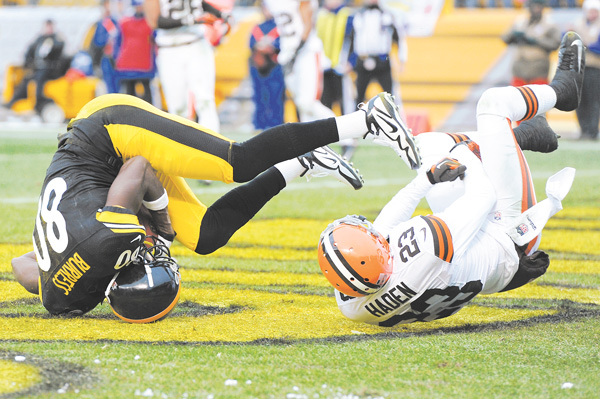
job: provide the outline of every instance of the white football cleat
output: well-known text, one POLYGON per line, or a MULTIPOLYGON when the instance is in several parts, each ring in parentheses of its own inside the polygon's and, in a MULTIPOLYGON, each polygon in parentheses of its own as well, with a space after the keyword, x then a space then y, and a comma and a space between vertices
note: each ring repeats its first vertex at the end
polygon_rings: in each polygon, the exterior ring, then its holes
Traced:
POLYGON ((358 107, 366 113, 367 126, 370 130, 363 138, 372 140, 377 144, 391 147, 404 161, 411 169, 418 169, 421 164, 421 158, 418 146, 410 130, 405 124, 400 115, 398 107, 395 103, 392 95, 384 92, 374 97, 365 104, 361 103, 358 107))
POLYGON ((328 146, 324 146, 309 152, 297 158, 300 163, 306 170, 300 176, 306 176, 308 180, 312 177, 332 176, 344 183, 348 184, 356 190, 362 188, 363 184, 363 178, 358 174, 358 170, 354 169, 351 164, 346 161, 328 146))

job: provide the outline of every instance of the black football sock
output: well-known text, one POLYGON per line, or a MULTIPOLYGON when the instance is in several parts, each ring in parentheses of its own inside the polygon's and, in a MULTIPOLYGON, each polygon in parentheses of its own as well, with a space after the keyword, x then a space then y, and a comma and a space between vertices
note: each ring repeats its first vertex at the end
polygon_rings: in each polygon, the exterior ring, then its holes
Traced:
POLYGON ((195 251, 200 254, 209 254, 226 244, 234 233, 251 219, 265 204, 287 186, 282 175, 276 168, 272 167, 251 181, 235 188, 224 195, 210 206, 203 218, 201 224, 198 243, 195 251))

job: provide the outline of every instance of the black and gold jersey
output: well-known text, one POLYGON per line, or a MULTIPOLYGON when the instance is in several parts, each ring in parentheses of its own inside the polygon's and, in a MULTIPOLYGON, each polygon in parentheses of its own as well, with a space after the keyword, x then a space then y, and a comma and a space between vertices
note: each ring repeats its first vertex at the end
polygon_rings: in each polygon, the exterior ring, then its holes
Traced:
POLYGON ((98 97, 86 104, 68 126, 68 133, 63 139, 63 145, 72 146, 70 150, 81 153, 81 163, 87 165, 91 164, 95 174, 97 168, 105 168, 97 173, 104 176, 90 177, 90 185, 95 180, 106 178, 112 182, 123 162, 136 156, 144 156, 157 172, 157 176, 167 191, 169 198, 169 211, 173 227, 177 234, 177 240, 194 251, 198 243, 201 222, 207 207, 200 202, 187 183, 185 179, 222 181, 228 183, 233 182, 233 170, 230 159, 233 141, 198 124, 181 117, 164 112, 136 97, 120 94, 109 94, 98 97))
POLYGON ((68 126, 73 135, 99 150, 115 156, 123 162, 135 156, 144 156, 155 169, 166 175, 179 176, 186 178, 232 182, 232 168, 229 162, 230 150, 233 141, 194 122, 181 117, 164 112, 136 97, 120 94, 110 94, 96 98, 84 106, 68 126))
POLYGON ((102 162, 81 164, 80 155, 61 149, 56 153, 43 185, 40 197, 33 235, 33 245, 40 271, 40 296, 45 307, 53 314, 76 312, 86 312, 94 308, 103 298, 104 290, 112 277, 120 268, 126 266, 135 256, 145 236, 145 230, 135 215, 127 209, 115 207, 104 207, 111 180, 109 169, 102 162))
POLYGON ((232 141, 195 123, 161 111, 142 100, 128 95, 113 94, 98 97, 83 107, 79 114, 70 122, 48 169, 40 197, 33 238, 34 248, 41 273, 40 290, 44 306, 52 313, 87 312, 102 300, 105 288, 116 271, 128 263, 144 239, 145 232, 136 215, 125 209, 105 206, 108 191, 124 162, 136 156, 142 155, 151 163, 169 196, 169 212, 178 240, 193 250, 197 246, 201 222, 206 209, 190 189, 184 178, 233 181, 232 168, 228 160, 232 141))

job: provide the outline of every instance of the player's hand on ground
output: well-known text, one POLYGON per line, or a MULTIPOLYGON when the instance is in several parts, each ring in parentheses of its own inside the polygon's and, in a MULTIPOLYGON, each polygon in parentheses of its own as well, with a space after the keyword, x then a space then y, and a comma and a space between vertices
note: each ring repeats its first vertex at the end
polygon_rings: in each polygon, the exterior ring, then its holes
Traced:
POLYGON ((431 184, 453 181, 458 178, 463 179, 466 170, 466 166, 461 164, 455 159, 446 157, 444 158, 435 165, 434 165, 426 172, 429 180, 431 184))

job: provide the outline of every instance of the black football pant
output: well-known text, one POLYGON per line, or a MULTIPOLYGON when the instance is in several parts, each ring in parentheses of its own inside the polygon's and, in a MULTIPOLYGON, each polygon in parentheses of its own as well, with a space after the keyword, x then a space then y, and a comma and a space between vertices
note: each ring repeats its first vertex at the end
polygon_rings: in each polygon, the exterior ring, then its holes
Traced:
POLYGON ((600 69, 587 66, 585 70, 580 104, 576 111, 577 118, 581 129, 581 138, 595 139, 598 138, 600 118, 600 69))
POLYGON ((371 81, 376 80, 385 92, 392 93, 392 80, 391 67, 389 59, 382 60, 378 57, 374 57, 375 63, 374 69, 369 70, 364 67, 365 60, 359 59, 356 66, 356 81, 357 97, 356 102, 358 104, 364 101, 367 88, 371 81))

